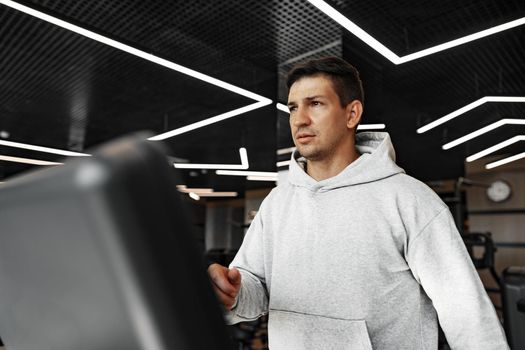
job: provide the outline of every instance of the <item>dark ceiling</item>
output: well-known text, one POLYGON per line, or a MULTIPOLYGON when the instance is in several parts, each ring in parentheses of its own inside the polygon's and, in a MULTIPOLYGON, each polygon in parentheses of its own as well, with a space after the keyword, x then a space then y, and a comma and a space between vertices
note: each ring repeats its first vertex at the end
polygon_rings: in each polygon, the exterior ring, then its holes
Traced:
MULTIPOLYGON (((525 134, 525 126, 508 125, 447 151, 440 149, 443 144, 503 118, 525 118, 525 103, 487 103, 424 134, 417 134, 416 129, 484 96, 525 96, 525 24, 439 53, 398 65, 393 64, 305 0, 265 1, 252 0, 220 1, 76 1, 50 0, 17 2, 97 33, 271 99, 274 103, 247 113, 166 140, 172 157, 185 159, 192 163, 240 164, 239 147, 247 148, 251 171, 276 171, 276 162, 290 155, 276 157, 276 149, 292 146, 286 113, 276 110, 275 102, 286 103, 287 92, 283 85, 283 77, 293 64, 305 59, 338 54, 360 69, 366 92, 364 123, 384 123, 393 139, 400 165, 410 174, 422 180, 450 179, 463 175, 464 160, 467 156, 518 134, 525 134)), ((6 140, 62 149, 81 151, 128 132, 146 129, 158 134, 251 104, 253 100, 92 40, 6 6, 0 4, 0 137, 6 140)), ((328 1, 335 8, 399 56, 405 55, 525 16, 525 4, 522 0, 496 1, 344 1, 328 1)), ((239 177, 217 176, 213 171, 183 170, 187 186, 239 191, 272 185, 264 182, 251 182, 239 177)), ((0 155, 57 161, 59 156, 0 145, 0 155)), ((0 181, 32 166, 0 161, 0 181)), ((525 145, 518 143, 499 151, 502 155, 522 152, 525 145)))

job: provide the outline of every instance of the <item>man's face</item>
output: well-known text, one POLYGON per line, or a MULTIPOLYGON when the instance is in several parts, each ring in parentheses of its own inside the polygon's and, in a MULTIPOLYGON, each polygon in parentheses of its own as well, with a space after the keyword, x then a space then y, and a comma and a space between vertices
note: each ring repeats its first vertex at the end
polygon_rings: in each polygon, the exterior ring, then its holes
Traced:
POLYGON ((289 90, 288 105, 290 112, 290 125, 293 139, 296 146, 302 156, 311 161, 316 161, 328 159, 338 153, 349 151, 340 148, 349 146, 343 142, 348 136, 347 119, 350 107, 342 107, 338 96, 330 79, 323 75, 304 77, 294 83, 289 90))

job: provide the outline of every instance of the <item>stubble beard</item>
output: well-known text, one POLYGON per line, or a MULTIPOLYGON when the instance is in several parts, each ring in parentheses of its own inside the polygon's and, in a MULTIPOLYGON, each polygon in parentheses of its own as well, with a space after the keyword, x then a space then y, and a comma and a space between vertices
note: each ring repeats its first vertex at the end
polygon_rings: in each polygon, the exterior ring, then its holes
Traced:
POLYGON ((342 139, 342 136, 329 140, 332 142, 325 143, 321 145, 318 144, 302 145, 297 146, 297 148, 302 157, 303 157, 309 161, 320 161, 329 159, 336 154, 342 139))
POLYGON ((326 158, 326 156, 331 152, 328 150, 324 150, 319 148, 319 147, 312 145, 305 145, 303 146, 298 146, 297 148, 299 152, 303 157, 309 161, 317 161, 326 158))

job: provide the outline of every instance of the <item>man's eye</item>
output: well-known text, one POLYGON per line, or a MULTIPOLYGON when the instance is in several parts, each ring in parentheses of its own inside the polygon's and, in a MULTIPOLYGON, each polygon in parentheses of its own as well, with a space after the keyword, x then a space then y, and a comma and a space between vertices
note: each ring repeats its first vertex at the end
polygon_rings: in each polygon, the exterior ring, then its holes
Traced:
POLYGON ((290 112, 295 111, 296 111, 297 107, 295 106, 289 106, 288 108, 290 112))
POLYGON ((318 106, 322 104, 318 101, 312 101, 312 103, 310 103, 314 106, 318 106))

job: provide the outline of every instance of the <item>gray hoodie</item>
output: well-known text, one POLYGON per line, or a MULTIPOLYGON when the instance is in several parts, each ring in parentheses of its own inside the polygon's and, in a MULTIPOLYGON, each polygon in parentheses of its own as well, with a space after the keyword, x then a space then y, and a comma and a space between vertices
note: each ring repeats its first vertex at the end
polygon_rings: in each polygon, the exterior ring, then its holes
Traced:
POLYGON ((255 319, 269 312, 269 342, 271 350, 314 349, 437 349, 438 318, 452 349, 508 349, 504 334, 494 309, 481 283, 447 207, 432 190, 419 181, 407 175, 395 163, 395 155, 388 133, 364 132, 356 135, 356 147, 362 155, 336 176, 318 182, 305 173, 300 156, 296 152, 292 157, 288 181, 274 189, 263 202, 231 267, 237 267, 243 277, 235 308, 226 315, 230 323, 255 319))

